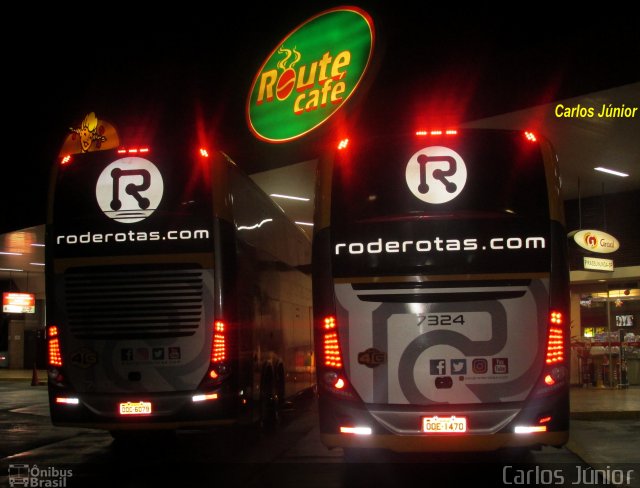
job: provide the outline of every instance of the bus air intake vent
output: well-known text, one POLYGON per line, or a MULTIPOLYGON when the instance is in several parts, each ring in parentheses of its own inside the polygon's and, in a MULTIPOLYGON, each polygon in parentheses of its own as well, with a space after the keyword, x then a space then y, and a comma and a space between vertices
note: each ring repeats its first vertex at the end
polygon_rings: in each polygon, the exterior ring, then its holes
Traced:
POLYGON ((64 276, 64 290, 70 330, 79 339, 109 340, 173 338, 193 335, 203 321, 203 309, 202 304, 203 282, 202 270, 193 267, 187 268, 165 265, 151 267, 131 266, 80 268, 68 270, 64 276))

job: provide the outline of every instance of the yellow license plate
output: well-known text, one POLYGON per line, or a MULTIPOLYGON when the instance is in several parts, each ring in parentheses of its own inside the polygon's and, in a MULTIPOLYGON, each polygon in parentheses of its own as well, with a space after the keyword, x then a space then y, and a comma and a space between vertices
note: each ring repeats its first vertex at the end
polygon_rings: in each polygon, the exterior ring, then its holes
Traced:
POLYGON ((128 402, 119 404, 119 411, 121 415, 144 415, 151 414, 152 410, 151 402, 146 402, 143 401, 139 402, 128 402))
POLYGON ((466 417, 449 416, 445 417, 437 416, 431 417, 423 417, 422 422, 422 432, 429 434, 442 434, 463 433, 467 431, 467 421, 466 417))

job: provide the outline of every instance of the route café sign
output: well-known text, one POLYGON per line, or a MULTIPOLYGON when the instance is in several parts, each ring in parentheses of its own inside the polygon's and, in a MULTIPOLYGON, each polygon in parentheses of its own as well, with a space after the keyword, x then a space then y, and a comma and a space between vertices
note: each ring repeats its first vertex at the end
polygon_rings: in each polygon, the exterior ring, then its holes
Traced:
POLYGON ((570 233, 569 236, 573 238, 577 245, 589 251, 596 253, 605 254, 615 252, 620 248, 618 240, 613 236, 607 233, 597 230, 581 230, 570 233))
POLYGON ((249 128, 256 137, 264 141, 278 143, 294 140, 319 127, 342 107, 358 87, 370 63, 374 42, 374 30, 372 18, 364 11, 356 7, 337 7, 315 15, 288 34, 274 49, 261 66, 252 84, 246 106, 246 115, 249 128))

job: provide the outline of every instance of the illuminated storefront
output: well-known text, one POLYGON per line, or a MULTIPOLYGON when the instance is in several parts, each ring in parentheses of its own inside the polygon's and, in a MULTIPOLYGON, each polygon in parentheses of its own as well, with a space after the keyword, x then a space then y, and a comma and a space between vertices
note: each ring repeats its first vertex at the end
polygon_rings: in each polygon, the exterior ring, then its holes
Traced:
POLYGON ((636 225, 632 224, 638 221, 638 205, 628 205, 633 201, 640 202, 640 195, 637 191, 625 194, 607 195, 605 208, 602 197, 593 197, 580 205, 588 211, 578 216, 578 202, 567 202, 567 216, 569 229, 581 217, 583 227, 589 226, 588 230, 569 234, 569 249, 571 268, 572 370, 572 383, 584 387, 607 388, 623 388, 640 385, 640 237, 636 225), (599 231, 603 224, 607 224, 607 231, 599 231))

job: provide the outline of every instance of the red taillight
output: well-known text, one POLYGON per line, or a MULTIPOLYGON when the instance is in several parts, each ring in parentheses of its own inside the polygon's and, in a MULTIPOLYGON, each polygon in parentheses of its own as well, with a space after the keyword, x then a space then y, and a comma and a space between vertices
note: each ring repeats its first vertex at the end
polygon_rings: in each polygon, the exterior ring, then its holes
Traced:
POLYGON ((340 344, 336 316, 330 315, 322 319, 320 342, 321 340, 320 362, 322 374, 320 383, 331 393, 345 399, 356 399, 357 395, 350 385, 346 378, 343 368, 343 361, 340 344))
POLYGON ((562 327, 563 322, 564 322, 562 313, 557 311, 552 311, 550 314, 550 325, 548 330, 547 343, 546 364, 551 365, 559 363, 564 361, 564 331, 562 327))
POLYGON ((340 140, 337 147, 339 151, 340 150, 346 149, 349 143, 349 139, 347 138, 340 140))
POLYGON ((537 141, 535 134, 529 131, 525 131, 525 136, 528 141, 535 142, 537 141))
POLYGON ((323 335, 323 351, 324 353, 323 362, 325 366, 333 368, 342 368, 342 361, 340 348, 336 326, 336 320, 334 316, 325 317, 323 326, 324 330, 323 335))
POLYGON ((550 314, 550 322, 553 324, 558 325, 562 325, 563 321, 563 316, 561 312, 556 311, 552 311, 550 314))
POLYGON ((202 157, 208 158, 209 157, 209 153, 207 149, 203 148, 201 148, 200 147, 199 152, 202 157))
POLYGON ((69 155, 65 155, 67 156, 62 157, 60 163, 62 165, 64 165, 68 164, 71 160, 71 156, 69 155))
POLYGON ((49 365, 58 367, 62 367, 62 359, 60 347, 58 333, 58 327, 53 325, 49 326, 48 333, 48 359, 49 365))
POLYGON ((214 322, 214 331, 212 348, 211 355, 211 363, 220 363, 226 360, 227 355, 226 346, 226 324, 222 321, 218 320, 214 322))

